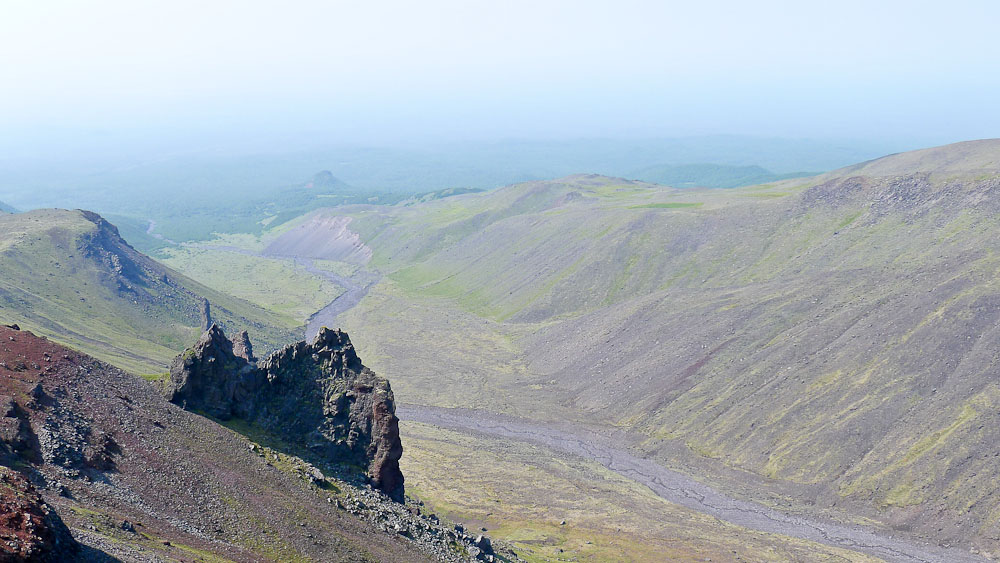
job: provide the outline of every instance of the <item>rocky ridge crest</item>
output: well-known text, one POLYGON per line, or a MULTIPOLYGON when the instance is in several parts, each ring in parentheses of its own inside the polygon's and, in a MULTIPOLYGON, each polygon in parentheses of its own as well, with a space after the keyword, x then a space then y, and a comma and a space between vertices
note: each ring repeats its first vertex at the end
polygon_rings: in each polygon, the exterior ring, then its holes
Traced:
POLYGON ((239 419, 288 443, 303 448, 312 456, 328 462, 362 468, 374 487, 400 503, 404 497, 403 477, 398 462, 402 453, 393 395, 388 382, 363 365, 345 332, 322 328, 311 344, 303 341, 288 345, 259 361, 255 361, 249 339, 244 332, 233 343, 217 325, 212 325, 194 346, 176 358, 172 365, 165 393, 168 400, 189 410, 199 411, 221 420, 239 419))

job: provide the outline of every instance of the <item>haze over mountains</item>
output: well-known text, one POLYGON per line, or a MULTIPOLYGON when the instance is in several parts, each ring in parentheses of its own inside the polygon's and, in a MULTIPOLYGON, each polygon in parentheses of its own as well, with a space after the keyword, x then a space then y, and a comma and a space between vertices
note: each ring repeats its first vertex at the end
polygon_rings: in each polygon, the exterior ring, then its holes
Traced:
POLYGON ((292 202, 300 203, 299 212, 324 205, 365 202, 376 196, 382 204, 393 204, 410 195, 452 188, 490 189, 523 181, 549 179, 584 171, 689 186, 731 187, 767 181, 778 175, 825 171, 914 146, 910 143, 883 141, 792 140, 734 136, 663 139, 593 139, 550 141, 515 140, 456 144, 441 143, 412 146, 326 146, 254 152, 153 153, 130 157, 88 157, 70 153, 35 159, 0 161, 0 199, 20 208, 61 207, 92 209, 112 217, 123 232, 141 234, 154 219, 165 237, 180 241, 211 238, 211 232, 259 232, 257 222, 274 215, 276 209, 293 210, 292 202), (336 183, 302 190, 320 170, 329 171, 336 183), (281 205, 275 205, 276 192, 281 194, 281 205))

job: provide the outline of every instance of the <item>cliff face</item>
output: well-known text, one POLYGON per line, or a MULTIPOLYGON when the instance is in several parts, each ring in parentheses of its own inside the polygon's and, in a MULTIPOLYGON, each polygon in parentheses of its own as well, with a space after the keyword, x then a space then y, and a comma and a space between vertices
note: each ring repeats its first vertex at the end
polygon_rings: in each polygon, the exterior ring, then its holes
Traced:
POLYGON ((258 362, 254 360, 249 340, 244 333, 238 336, 236 345, 214 324, 194 346, 176 358, 172 366, 166 393, 168 400, 187 409, 200 411, 223 420, 237 418, 334 463, 355 465, 363 468, 375 487, 399 502, 403 500, 403 479, 398 462, 402 454, 393 395, 388 382, 362 365, 346 333, 323 328, 312 343, 300 342, 286 346, 258 362))

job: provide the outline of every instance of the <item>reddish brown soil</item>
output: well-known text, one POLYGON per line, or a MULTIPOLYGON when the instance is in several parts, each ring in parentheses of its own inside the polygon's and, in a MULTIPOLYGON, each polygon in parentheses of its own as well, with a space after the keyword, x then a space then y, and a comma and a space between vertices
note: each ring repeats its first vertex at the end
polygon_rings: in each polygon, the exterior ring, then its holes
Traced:
POLYGON ((327 495, 285 468, 277 468, 252 451, 246 438, 166 402, 151 384, 115 368, 27 332, 0 326, 0 398, 11 397, 18 417, 30 423, 30 437, 20 451, 6 443, 6 464, 19 465, 82 542, 124 560, 148 559, 151 553, 166 560, 191 561, 202 559, 201 551, 238 561, 304 558, 329 561, 408 561, 429 559, 404 539, 386 534, 327 500, 327 495))

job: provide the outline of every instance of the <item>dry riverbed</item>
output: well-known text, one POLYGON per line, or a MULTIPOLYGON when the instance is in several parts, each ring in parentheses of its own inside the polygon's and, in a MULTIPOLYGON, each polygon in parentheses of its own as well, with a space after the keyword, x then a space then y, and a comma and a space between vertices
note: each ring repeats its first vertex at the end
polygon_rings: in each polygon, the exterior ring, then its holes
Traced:
MULTIPOLYGON (((661 499, 735 526, 763 533, 766 537, 787 536, 790 551, 796 546, 809 552, 809 548, 796 544, 795 540, 810 542, 816 547, 805 560, 828 560, 835 554, 817 547, 826 546, 836 549, 837 557, 866 561, 862 554, 888 561, 912 563, 940 563, 986 561, 962 549, 941 547, 889 535, 884 531, 807 518, 782 512, 759 504, 732 499, 691 478, 620 449, 603 437, 583 431, 576 433, 544 423, 463 409, 448 409, 411 405, 399 405, 397 412, 402 421, 420 423, 472 435, 503 438, 544 448, 548 453, 539 452, 540 457, 554 453, 594 462, 619 476, 645 487, 661 499), (845 556, 852 551, 858 558, 845 556)), ((750 550, 748 543, 744 560, 781 560, 759 555, 767 549, 750 550)), ((676 509, 664 509, 664 516, 671 516, 676 509)), ((726 560, 737 560, 739 550, 726 560)))

